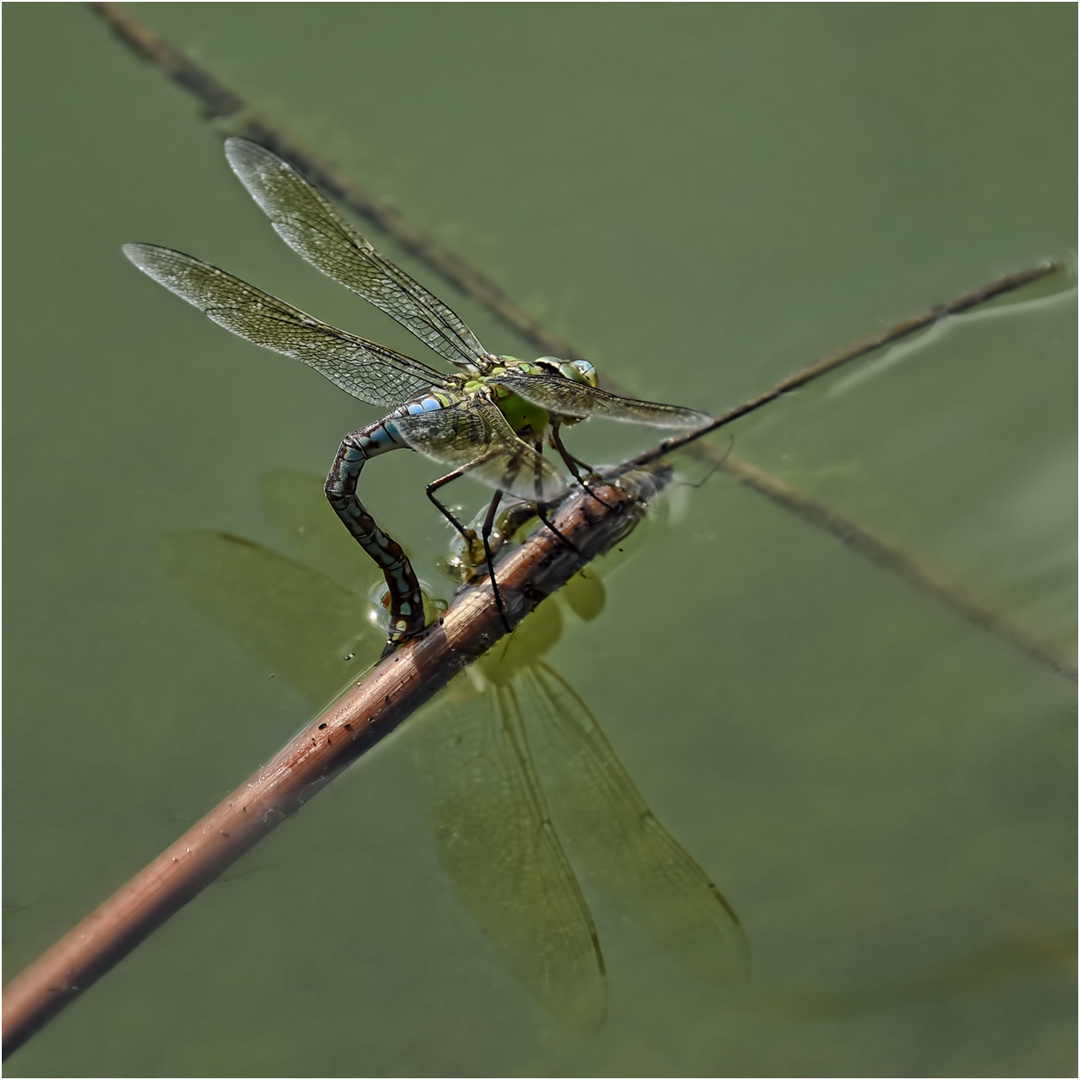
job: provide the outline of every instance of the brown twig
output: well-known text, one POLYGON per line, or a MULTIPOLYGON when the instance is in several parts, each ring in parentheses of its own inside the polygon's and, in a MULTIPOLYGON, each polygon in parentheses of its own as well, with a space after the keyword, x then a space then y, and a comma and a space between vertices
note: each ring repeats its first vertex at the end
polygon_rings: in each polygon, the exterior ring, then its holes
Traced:
MULTIPOLYGON (((903 579, 1055 671, 1077 681, 1077 662, 1056 646, 1033 635, 1010 616, 977 601, 943 575, 823 503, 795 492, 771 475, 716 448, 696 439, 833 369, 912 334, 949 315, 961 312, 1058 270, 1061 264, 1049 261, 1030 270, 1011 275, 892 326, 778 384, 765 395, 719 417, 716 423, 680 442, 672 441, 643 456, 658 456, 683 445, 697 457, 738 476, 740 482, 801 518, 806 523, 827 531, 876 564, 900 575, 903 579), (791 497, 777 497, 782 489, 791 497)), ((92 3, 90 7, 103 17, 120 39, 197 97, 210 117, 227 120, 230 130, 264 144, 294 163, 302 172, 355 211, 366 217, 462 292, 487 306, 499 319, 545 354, 564 356, 579 355, 570 343, 539 325, 491 281, 375 195, 361 187, 324 158, 310 150, 279 125, 254 111, 240 95, 114 3, 92 3)), ((605 386, 621 393, 617 383, 607 379, 605 386)))
POLYGON ((90 8, 102 16, 117 36, 139 54, 199 99, 208 118, 226 121, 230 133, 256 141, 296 165, 309 180, 383 230, 406 249, 463 292, 481 302, 518 333, 549 355, 574 356, 569 344, 534 321, 495 284, 375 194, 358 185, 328 159, 311 150, 281 126, 252 109, 245 100, 185 54, 136 19, 118 3, 90 3, 90 8))
POLYGON ((683 436, 672 438, 606 472, 607 479, 616 479, 625 471, 644 467, 666 455, 695 444, 700 448, 699 456, 811 525, 821 528, 879 566, 895 574, 920 591, 938 600, 968 621, 1074 682, 1078 681, 1077 659, 1055 644, 1032 632, 1016 619, 980 601, 928 565, 916 559, 873 531, 817 500, 801 494, 777 478, 736 455, 697 440, 818 379, 859 358, 921 330, 949 316, 962 312, 1063 269, 1057 261, 1048 261, 1030 269, 1011 274, 894 325, 865 340, 802 369, 765 392, 715 418, 711 423, 683 436))
POLYGON ((685 447, 729 424, 853 361, 930 326, 944 318, 970 309, 1060 270, 1063 264, 1048 260, 1032 268, 1007 275, 990 283, 893 325, 865 340, 813 363, 781 381, 768 390, 714 418, 711 422, 684 435, 671 438, 609 471, 610 478, 617 478, 622 472, 637 469, 685 447))
MULTIPOLYGON (((3 1050, 5 1057, 115 965, 150 934, 351 763, 388 734, 507 632, 488 583, 463 591, 436 624, 378 664, 355 688, 337 701, 219 805, 5 987, 3 998, 3 1050)), ((547 530, 540 530, 499 566, 499 587, 510 623, 516 624, 585 565, 621 541, 644 515, 642 500, 667 482, 669 471, 632 475, 618 487, 600 488, 603 503, 580 491, 565 502, 554 522, 574 546, 568 546, 547 530)))
POLYGON ((1038 662, 1075 683, 1078 677, 1076 659, 1056 644, 1035 634, 1016 620, 985 604, 887 540, 821 502, 808 498, 775 477, 731 453, 718 466, 745 485, 811 524, 819 527, 886 570, 897 575, 910 585, 944 604, 972 624, 996 636, 1038 662))

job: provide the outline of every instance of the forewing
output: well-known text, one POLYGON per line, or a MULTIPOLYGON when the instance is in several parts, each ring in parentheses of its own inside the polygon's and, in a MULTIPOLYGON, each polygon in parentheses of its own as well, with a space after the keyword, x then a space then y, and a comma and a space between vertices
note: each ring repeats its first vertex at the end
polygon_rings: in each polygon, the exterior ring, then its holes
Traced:
POLYGON ((529 753, 512 689, 489 686, 483 696, 470 695, 467 674, 447 690, 434 715, 421 717, 407 737, 432 815, 439 855, 462 903, 501 956, 508 969, 545 1008, 576 1031, 593 1031, 602 1021, 607 1000, 603 962, 591 916, 556 834, 529 753))
POLYGON ((709 877, 657 820, 616 756, 592 714, 568 684, 545 663, 539 660, 518 680, 523 713, 528 717, 531 743, 556 815, 557 828, 572 858, 604 897, 647 932, 678 961, 714 985, 740 984, 748 974, 750 952, 738 918, 709 877))
POLYGON ((552 502, 567 489, 569 483, 535 449, 518 438, 497 407, 481 399, 468 399, 438 410, 395 419, 394 424, 404 438, 414 449, 439 462, 466 470, 467 474, 494 488, 529 501, 552 502))
POLYGON ((355 397, 379 407, 390 407, 447 382, 445 375, 391 349, 338 330, 279 299, 206 262, 174 250, 147 244, 126 244, 123 252, 139 269, 205 313, 211 320, 250 342, 300 360, 355 397))
POLYGON ((556 375, 498 375, 492 382, 553 413, 580 418, 599 416, 614 420, 632 422, 658 428, 676 430, 690 430, 710 422, 712 417, 704 413, 676 406, 624 397, 556 375))
POLYGON ((233 170, 268 217, 285 242, 312 265, 395 319, 434 351, 460 367, 486 369, 486 353, 478 339, 456 313, 378 251, 290 165, 264 147, 243 139, 231 138, 226 141, 226 153, 233 170))

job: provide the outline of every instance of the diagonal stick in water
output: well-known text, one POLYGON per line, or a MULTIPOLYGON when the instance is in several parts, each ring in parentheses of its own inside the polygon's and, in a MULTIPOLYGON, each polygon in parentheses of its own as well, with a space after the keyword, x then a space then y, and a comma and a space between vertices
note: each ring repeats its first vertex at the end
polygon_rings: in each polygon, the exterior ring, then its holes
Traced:
MULTIPOLYGON (((507 630, 489 582, 461 591, 451 608, 423 634, 380 661, 355 687, 336 701, 200 821, 3 988, 3 1053, 7 1057, 264 837, 439 691, 460 671, 504 636, 507 630)), ((575 545, 571 548, 543 529, 499 565, 498 578, 506 619, 514 626, 591 561, 623 540, 645 515, 643 500, 666 484, 670 471, 633 475, 618 488, 602 488, 603 503, 578 490, 565 501, 554 520, 559 530, 575 545)))

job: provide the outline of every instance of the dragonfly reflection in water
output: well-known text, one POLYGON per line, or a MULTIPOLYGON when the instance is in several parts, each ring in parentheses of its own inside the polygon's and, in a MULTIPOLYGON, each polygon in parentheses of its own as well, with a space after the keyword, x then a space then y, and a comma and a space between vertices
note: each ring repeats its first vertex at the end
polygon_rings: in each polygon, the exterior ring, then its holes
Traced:
MULTIPOLYGON (((603 605, 603 586, 593 573, 545 601, 521 627, 456 682, 401 733, 412 753, 431 808, 439 854, 461 900, 516 978, 549 1012, 575 1031, 595 1030, 604 1017, 607 992, 604 964, 593 919, 566 851, 597 892, 654 938, 669 955, 715 986, 741 984, 748 970, 748 947, 737 917, 705 873, 653 816, 583 701, 543 658, 562 632, 561 597, 582 617, 593 618, 603 605)), ((270 515, 303 557, 325 568, 326 574, 251 542, 220 533, 200 531, 171 534, 162 540, 166 567, 200 609, 236 634, 246 646, 304 693, 313 706, 322 706, 345 681, 344 656, 354 651, 362 658, 375 652, 374 635, 365 617, 368 601, 340 583, 354 578, 349 540, 335 525, 319 495, 317 477, 277 472, 265 488, 270 515)))
MULTIPOLYGON (((598 389, 595 369, 586 361, 542 357, 532 363, 490 353, 455 312, 371 246, 296 170, 264 147, 240 138, 226 140, 228 162, 285 242, 312 265, 392 317, 460 372, 450 376, 389 348, 335 328, 209 264, 178 251, 147 244, 125 244, 124 253, 141 270, 234 333, 258 345, 299 359, 360 400, 391 410, 383 419, 353 432, 344 438, 326 481, 325 494, 348 530, 384 573, 392 604, 387 652, 425 628, 421 590, 413 568, 399 544, 378 527, 355 493, 366 460, 398 448, 413 449, 453 469, 427 486, 427 495, 468 544, 477 539, 434 494, 444 485, 466 473, 496 490, 480 534, 490 568, 489 534, 503 492, 542 505, 555 503, 568 489, 569 481, 540 455, 546 443, 558 453, 576 481, 585 483, 579 468, 589 469, 565 449, 559 429, 594 415, 666 429, 691 429, 709 421, 708 415, 683 408, 621 397, 598 389)), ((505 622, 506 614, 492 573, 495 598, 505 622)))

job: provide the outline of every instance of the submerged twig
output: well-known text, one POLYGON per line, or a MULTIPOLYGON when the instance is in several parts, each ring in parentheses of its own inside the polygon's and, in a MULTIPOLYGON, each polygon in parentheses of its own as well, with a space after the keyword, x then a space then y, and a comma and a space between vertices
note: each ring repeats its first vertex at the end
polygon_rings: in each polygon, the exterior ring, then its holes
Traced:
MULTIPOLYGON (((490 280, 374 194, 354 182, 328 160, 309 149, 282 126, 251 108, 246 100, 165 39, 154 33, 117 3, 93 3, 89 6, 104 18, 120 39, 201 101, 208 117, 226 122, 230 132, 259 142, 294 163, 302 173, 353 210, 363 215, 459 290, 481 303, 542 353, 567 357, 580 355, 569 342, 541 326, 490 280)), ((719 417, 716 423, 681 442, 691 454, 738 477, 740 482, 813 526, 824 529, 879 566, 896 573, 908 582, 1053 670, 1077 681, 1077 662, 1057 646, 1030 633, 1010 615, 974 599, 944 575, 824 503, 794 491, 774 476, 733 456, 722 462, 724 452, 697 439, 820 375, 928 327, 944 317, 960 312, 1061 269, 1059 263, 1048 261, 1028 270, 1007 276, 898 323, 778 384, 769 393, 719 417)), ((671 441, 641 457, 658 456, 676 447, 671 441)), ((616 382, 607 378, 604 385, 615 392, 623 392, 616 382)))
MULTIPOLYGON (((117 963, 151 933, 352 762, 387 735, 507 632, 487 581, 462 591, 438 622, 385 659, 205 817, 4 988, 3 1004, 3 1052, 8 1055, 117 963)), ((514 626, 588 563, 620 542, 644 516, 644 498, 666 483, 670 472, 632 474, 618 487, 601 487, 602 502, 580 490, 571 496, 554 519, 558 530, 574 544, 572 548, 544 529, 500 563, 497 575, 507 617, 514 626)))
POLYGON ((1012 616, 1008 616, 984 603, 887 540, 821 502, 808 498, 770 474, 730 453, 719 467, 759 494, 826 531, 848 546, 899 577, 915 588, 941 602, 972 624, 994 635, 1043 665, 1074 682, 1078 679, 1076 658, 1056 644, 1034 633, 1012 616))

